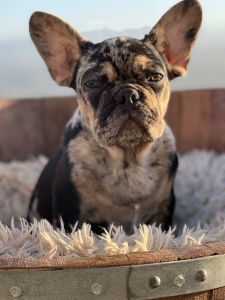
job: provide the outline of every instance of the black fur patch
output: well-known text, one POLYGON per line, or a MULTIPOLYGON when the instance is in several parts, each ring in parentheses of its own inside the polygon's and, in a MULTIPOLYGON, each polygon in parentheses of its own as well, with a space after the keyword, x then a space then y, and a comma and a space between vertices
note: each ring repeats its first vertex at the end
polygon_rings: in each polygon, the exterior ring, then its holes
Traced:
MULTIPOLYGON (((109 116, 113 111, 116 107, 116 105, 115 101, 112 101, 105 104, 104 108, 103 112, 100 114, 99 119, 99 126, 103 128, 107 124, 107 120, 109 116)), ((104 131, 104 129, 102 129, 102 134, 104 131)))
MULTIPOLYGON (((37 211, 42 217, 43 218, 47 220, 48 220, 51 224, 53 220, 52 209, 52 192, 57 168, 58 164, 59 161, 63 152, 62 147, 60 147, 51 158, 48 163, 43 170, 39 178, 38 182, 32 195, 29 207, 29 212, 32 208, 32 206, 35 199, 38 198, 37 211)), ((33 221, 28 216, 28 221, 31 222, 33 221)))
POLYGON ((176 198, 175 197, 173 187, 172 187, 169 201, 168 210, 168 214, 165 216, 164 221, 162 224, 162 229, 166 231, 168 231, 170 226, 172 226, 173 216, 174 211, 175 207, 176 198))
POLYGON ((157 162, 154 162, 153 164, 152 162, 150 166, 153 167, 157 167, 161 165, 157 162))
POLYGON ((177 170, 178 166, 178 160, 177 153, 171 153, 169 156, 170 165, 169 166, 169 174, 170 178, 174 177, 175 174, 177 170))
POLYGON ((125 160, 123 164, 123 169, 125 169, 129 168, 129 162, 128 162, 125 160))
POLYGON ((104 229, 106 229, 107 230, 109 226, 110 225, 106 222, 102 222, 100 223, 92 223, 91 225, 91 229, 95 234, 100 235, 105 232, 104 229))
POLYGON ((191 40, 191 41, 195 38, 197 31, 197 29, 195 28, 191 28, 186 32, 185 37, 186 40, 191 40))
POLYGON ((76 81, 77 73, 79 69, 80 65, 80 61, 78 61, 78 62, 75 66, 75 67, 72 80, 71 79, 70 87, 74 89, 76 92, 76 81))
POLYGON ((190 6, 194 4, 195 0, 194 1, 192 0, 184 0, 183 3, 183 7, 182 14, 185 15, 190 8, 190 6))
POLYGON ((66 127, 63 137, 63 142, 64 146, 67 146, 70 141, 75 138, 76 138, 76 137, 83 128, 80 122, 79 122, 75 124, 73 128, 71 124, 70 124, 66 127))
POLYGON ((53 216, 54 222, 58 227, 60 223, 59 221, 61 217, 63 220, 66 232, 71 232, 71 227, 75 225, 75 223, 79 220, 80 210, 80 197, 75 185, 72 182, 70 176, 70 171, 71 167, 69 163, 69 159, 67 154, 68 153, 64 152, 59 162, 53 190, 53 216))

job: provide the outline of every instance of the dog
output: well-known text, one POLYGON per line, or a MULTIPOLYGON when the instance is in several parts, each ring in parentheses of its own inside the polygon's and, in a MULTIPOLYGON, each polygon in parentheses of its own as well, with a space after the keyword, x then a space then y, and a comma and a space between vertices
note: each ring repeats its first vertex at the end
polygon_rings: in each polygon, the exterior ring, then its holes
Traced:
POLYGON ((131 234, 135 225, 142 223, 161 225, 165 231, 171 226, 175 202, 173 183, 178 163, 174 137, 164 120, 170 94, 169 81, 186 73, 192 47, 196 39, 202 19, 202 11, 198 0, 184 0, 171 8, 142 40, 126 37, 115 37, 96 44, 87 40, 76 30, 59 18, 43 12, 35 12, 31 17, 29 26, 31 37, 47 66, 52 77, 59 85, 73 88, 77 94, 78 108, 66 126, 61 145, 45 167, 34 190, 29 207, 28 220, 44 218, 58 227, 62 218, 66 231, 70 232, 72 227, 77 221, 80 225, 84 222, 91 224, 92 231, 99 234, 112 223, 117 226, 122 225, 127 234, 131 234))

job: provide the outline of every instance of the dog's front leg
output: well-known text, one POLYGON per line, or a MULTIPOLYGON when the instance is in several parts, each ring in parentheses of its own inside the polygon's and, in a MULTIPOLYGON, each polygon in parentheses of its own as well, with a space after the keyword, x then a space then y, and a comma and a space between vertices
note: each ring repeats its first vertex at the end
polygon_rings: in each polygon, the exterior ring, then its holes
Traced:
POLYGON ((67 155, 65 152, 62 155, 58 165, 55 181, 53 189, 53 221, 54 227, 61 227, 60 220, 62 218, 66 232, 71 232, 71 229, 74 225, 79 219, 80 211, 80 197, 78 192, 75 186, 71 181, 70 174, 70 167, 67 155))
POLYGON ((175 207, 175 204, 176 200, 173 187, 174 181, 174 180, 178 166, 178 158, 176 153, 174 153, 170 155, 169 160, 170 161, 169 166, 167 173, 167 179, 165 180, 164 187, 164 189, 162 185, 161 187, 164 191, 160 197, 160 201, 161 203, 159 206, 158 213, 151 217, 147 224, 151 224, 156 223, 157 226, 161 225, 162 229, 166 231, 173 225, 173 215, 175 207))

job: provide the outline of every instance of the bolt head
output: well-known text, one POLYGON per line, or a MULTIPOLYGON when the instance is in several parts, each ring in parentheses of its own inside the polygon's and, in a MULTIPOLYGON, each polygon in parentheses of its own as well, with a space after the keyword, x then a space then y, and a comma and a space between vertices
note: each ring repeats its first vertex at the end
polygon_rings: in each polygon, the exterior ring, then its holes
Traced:
POLYGON ((178 275, 174 280, 174 285, 180 287, 184 284, 185 284, 185 279, 183 275, 178 275))
POLYGON ((97 283, 96 283, 92 285, 91 288, 91 292, 96 295, 97 295, 101 294, 102 290, 102 285, 101 285, 97 283))
POLYGON ((21 294, 21 289, 18 287, 14 287, 16 286, 10 288, 10 293, 12 297, 16 298, 20 296, 21 294))
POLYGON ((161 279, 157 276, 152 276, 154 277, 150 278, 149 283, 150 288, 154 289, 160 286, 161 282, 161 279))
POLYGON ((197 272, 196 275, 196 281, 201 282, 205 281, 207 277, 207 271, 203 270, 201 270, 197 272))

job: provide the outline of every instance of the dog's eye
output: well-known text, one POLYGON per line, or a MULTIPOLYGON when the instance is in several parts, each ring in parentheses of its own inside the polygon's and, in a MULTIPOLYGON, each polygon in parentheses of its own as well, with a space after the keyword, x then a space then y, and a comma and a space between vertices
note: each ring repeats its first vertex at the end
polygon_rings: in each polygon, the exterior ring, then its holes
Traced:
POLYGON ((89 81, 84 84, 89 88, 101 88, 102 87, 102 83, 98 81, 89 81))
POLYGON ((155 74, 151 74, 148 78, 148 81, 152 82, 156 82, 160 81, 163 77, 164 76, 158 73, 153 73, 155 74))

